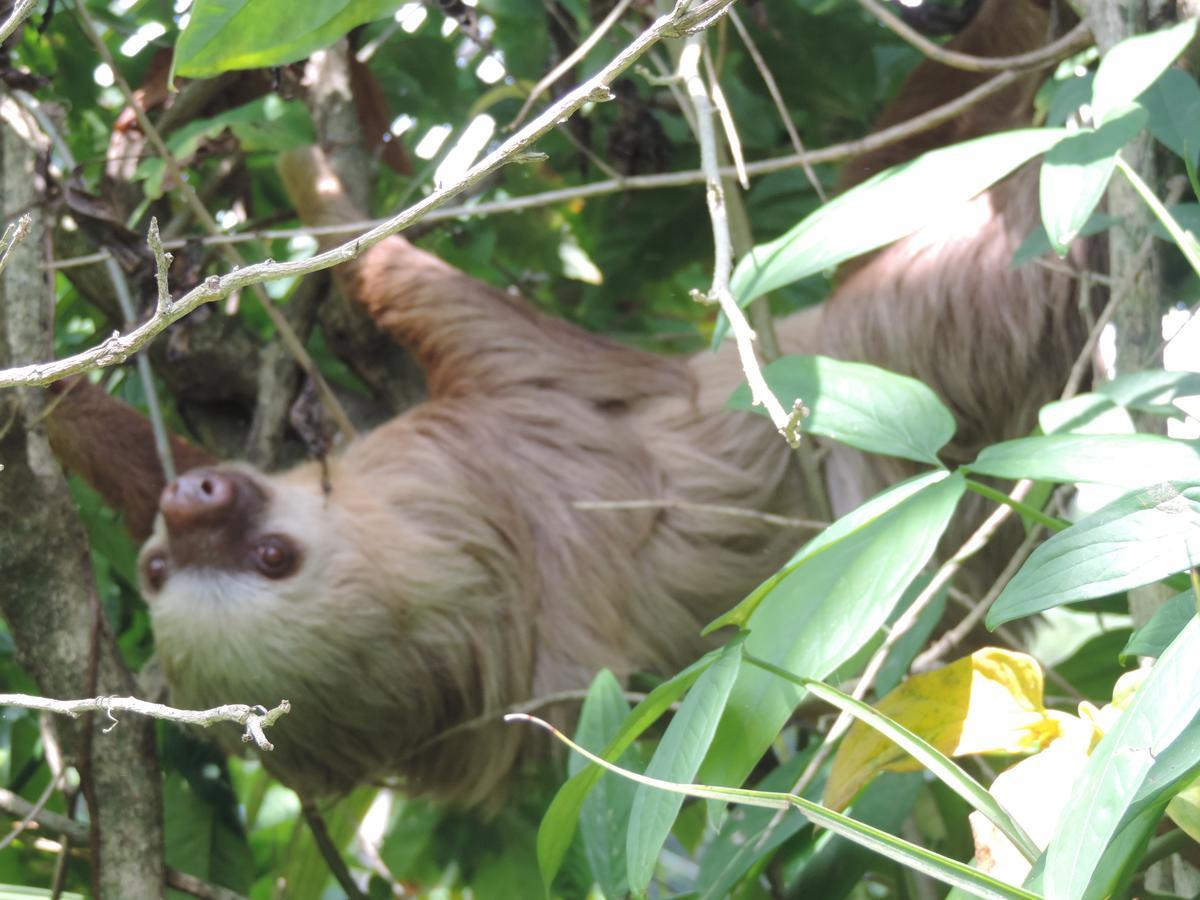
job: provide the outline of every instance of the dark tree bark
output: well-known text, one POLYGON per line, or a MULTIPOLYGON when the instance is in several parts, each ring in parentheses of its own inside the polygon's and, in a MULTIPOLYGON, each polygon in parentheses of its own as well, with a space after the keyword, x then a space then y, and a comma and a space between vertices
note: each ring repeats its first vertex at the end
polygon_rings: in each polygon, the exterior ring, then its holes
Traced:
MULTIPOLYGON (((0 534, 0 608, 15 642, 19 660, 46 695, 59 698, 136 693, 136 683, 124 664, 100 608, 90 563, 87 537, 77 517, 62 471, 51 453, 42 419, 48 396, 39 390, 0 392, 0 509, 5 510, 0 534)), ((163 896, 163 847, 160 779, 152 721, 130 717, 106 735, 101 731, 111 723, 89 717, 60 723, 72 761, 82 773, 92 824, 93 880, 98 896, 151 898, 163 896)), ((43 227, 34 177, 37 148, 31 142, 32 122, 8 100, 0 100, 0 192, 8 209, 28 209, 35 214, 31 235, 17 248, 0 279, 0 368, 52 358, 52 291, 41 267, 43 227)))

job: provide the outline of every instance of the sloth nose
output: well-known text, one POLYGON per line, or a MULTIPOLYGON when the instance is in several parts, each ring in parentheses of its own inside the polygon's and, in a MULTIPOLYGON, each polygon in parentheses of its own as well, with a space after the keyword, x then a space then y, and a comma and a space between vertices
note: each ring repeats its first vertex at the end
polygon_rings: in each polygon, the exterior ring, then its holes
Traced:
POLYGON ((196 526, 217 524, 227 516, 234 505, 237 497, 236 481, 227 474, 209 470, 196 470, 183 475, 166 487, 160 498, 160 507, 169 531, 176 533, 196 526))

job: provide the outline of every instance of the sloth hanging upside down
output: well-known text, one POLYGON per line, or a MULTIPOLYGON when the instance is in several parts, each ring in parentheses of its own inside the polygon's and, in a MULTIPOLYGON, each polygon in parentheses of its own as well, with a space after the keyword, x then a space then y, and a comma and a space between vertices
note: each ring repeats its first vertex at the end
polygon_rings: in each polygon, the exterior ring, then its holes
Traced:
MULTIPOLYGON (((179 706, 291 700, 292 712, 277 724, 265 763, 282 781, 311 797, 399 773, 408 789, 466 803, 481 803, 516 765, 529 732, 500 725, 499 713, 530 698, 586 686, 597 669, 674 671, 706 649, 699 630, 776 570, 803 539, 791 528, 695 508, 707 504, 803 517, 810 511, 793 453, 765 418, 723 409, 742 374, 732 350, 671 359, 632 349, 540 313, 523 299, 479 283, 396 235, 336 271, 342 286, 386 332, 412 349, 427 375, 428 400, 355 441, 323 471, 315 462, 269 476, 243 464, 220 464, 183 441, 174 448, 181 477, 165 489, 144 420, 84 381, 65 391, 50 424, 55 451, 121 511, 135 537, 149 536, 140 558, 141 583, 153 617, 157 652, 179 706), (687 503, 655 509, 583 510, 578 502, 637 499, 687 503), (439 741, 446 731, 469 721, 479 725, 439 741)), ((1036 170, 1027 169, 975 200, 979 225, 967 234, 919 233, 857 264, 828 302, 778 323, 782 350, 860 359, 918 377, 935 388, 957 414, 959 430, 947 456, 967 456, 986 443, 1027 432, 1038 407, 1056 394, 1082 338, 1070 277, 1035 266, 1013 271, 1009 259, 1037 222, 1036 170)), ((1034 72, 951 125, 850 166, 851 183, 933 146, 1027 122, 1040 74, 1034 72)), ((953 46, 969 54, 1008 55, 1038 47, 1049 38, 1049 14, 1033 0, 988 3, 953 46)), ((311 225, 360 220, 318 151, 285 157, 283 176, 301 217, 311 225)), ((890 464, 835 446, 825 461, 827 488, 840 514, 905 472, 890 464)), ((914 72, 883 119, 889 123, 907 118, 973 87, 980 77, 926 62, 914 72)))

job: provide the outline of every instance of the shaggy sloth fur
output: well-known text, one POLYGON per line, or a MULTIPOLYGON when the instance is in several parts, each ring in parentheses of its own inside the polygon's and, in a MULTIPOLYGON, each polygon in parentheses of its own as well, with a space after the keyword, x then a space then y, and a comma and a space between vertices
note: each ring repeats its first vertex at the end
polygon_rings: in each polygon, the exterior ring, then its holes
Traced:
MULTIPOLYGON (((153 530, 141 558, 160 659, 180 706, 204 707, 232 701, 292 701, 292 713, 277 724, 267 768, 305 795, 321 795, 399 772, 408 789, 468 803, 484 802, 519 759, 529 731, 493 723, 439 742, 445 730, 539 695, 585 686, 597 669, 672 671, 706 649, 699 630, 771 574, 798 545, 797 532, 761 521, 686 508, 581 511, 577 501, 647 498, 805 516, 808 506, 793 454, 765 418, 723 409, 742 376, 732 349, 671 359, 631 349, 540 313, 525 300, 478 282, 396 235, 336 271, 342 286, 393 337, 413 349, 427 376, 429 399, 352 443, 328 468, 328 494, 316 463, 268 476, 240 464, 214 465, 202 451, 179 444, 180 469, 193 469, 154 510, 161 478, 140 418, 84 385, 67 392, 50 426, 57 451, 123 511, 134 533, 153 530)), ((1070 277, 1034 265, 1012 270, 1011 254, 1037 223, 1036 171, 1028 167, 951 217, 854 265, 828 302, 778 323, 782 349, 867 361, 922 379, 950 405, 960 426, 947 461, 965 459, 986 443, 1027 432, 1039 406, 1056 395, 1082 338, 1070 277)), ((1039 74, 1033 72, 967 115, 902 146, 859 159, 848 168, 847 185, 934 146, 1028 122, 1039 74)), ((1033 0, 988 3, 953 46, 967 53, 1004 56, 1038 47, 1049 37, 1048 12, 1033 0)), ((360 220, 319 152, 288 155, 281 167, 299 213, 311 225, 360 220)), ((902 464, 831 446, 825 465, 828 489, 839 514, 907 472, 902 464)), ((911 75, 882 122, 901 121, 973 87, 981 77, 926 62, 911 75)))

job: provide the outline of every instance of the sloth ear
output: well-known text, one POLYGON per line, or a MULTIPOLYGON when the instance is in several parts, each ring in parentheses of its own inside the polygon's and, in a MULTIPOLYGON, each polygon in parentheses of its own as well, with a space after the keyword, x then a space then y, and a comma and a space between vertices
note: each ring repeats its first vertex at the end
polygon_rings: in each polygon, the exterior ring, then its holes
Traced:
MULTIPOLYGON (((53 397, 48 405, 46 427, 51 446, 64 469, 79 476, 100 494, 109 505, 120 513, 131 536, 140 542, 149 536, 158 508, 159 497, 166 483, 155 449, 150 423, 141 413, 81 376, 59 382, 48 388, 53 397)), ((175 436, 170 436, 170 443, 177 473, 218 462, 211 454, 175 436)))

